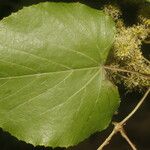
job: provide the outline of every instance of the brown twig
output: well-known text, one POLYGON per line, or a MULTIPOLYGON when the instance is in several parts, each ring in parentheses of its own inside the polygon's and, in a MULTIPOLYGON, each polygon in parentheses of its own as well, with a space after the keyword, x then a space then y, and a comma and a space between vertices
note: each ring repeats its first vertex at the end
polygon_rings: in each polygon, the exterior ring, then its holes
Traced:
POLYGON ((122 126, 124 124, 132 117, 142 104, 148 95, 150 91, 150 87, 146 92, 142 98, 136 106, 129 114, 128 116, 124 118, 121 122, 122 126))
POLYGON ((144 61, 148 64, 150 64, 150 61, 144 57, 143 56, 144 61))
POLYGON ((122 131, 121 129, 120 132, 123 138, 126 140, 133 150, 137 150, 137 149, 133 143, 131 141, 125 132, 125 131, 122 127, 122 131))
POLYGON ((108 145, 112 138, 117 132, 115 131, 115 127, 112 132, 110 134, 100 146, 97 150, 101 150, 107 145, 108 145))
POLYGON ((149 88, 141 99, 136 106, 129 114, 129 115, 126 116, 121 122, 117 123, 112 123, 114 124, 114 128, 112 132, 110 134, 100 146, 97 150, 103 150, 104 147, 108 144, 109 144, 109 143, 114 135, 118 132, 121 132, 119 133, 123 136, 121 137, 124 137, 129 144, 133 150, 137 150, 135 146, 128 137, 125 132, 123 128, 123 127, 127 122, 135 113, 140 107, 150 92, 150 88, 149 88))

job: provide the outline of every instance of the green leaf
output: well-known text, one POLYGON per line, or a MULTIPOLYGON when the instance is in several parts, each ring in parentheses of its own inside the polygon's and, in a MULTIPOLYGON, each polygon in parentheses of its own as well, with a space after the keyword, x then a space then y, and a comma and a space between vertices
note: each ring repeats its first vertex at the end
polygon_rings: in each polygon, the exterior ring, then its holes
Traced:
POLYGON ((103 67, 114 39, 115 29, 113 20, 100 11, 79 3, 49 3, 48 2, 25 8, 18 12, 4 19, 0 23, 0 107, 0 127, 19 139, 35 145, 42 145, 54 147, 67 147, 78 143, 88 137, 93 133, 105 129, 108 125, 119 104, 119 96, 117 88, 106 78, 106 73, 103 67))

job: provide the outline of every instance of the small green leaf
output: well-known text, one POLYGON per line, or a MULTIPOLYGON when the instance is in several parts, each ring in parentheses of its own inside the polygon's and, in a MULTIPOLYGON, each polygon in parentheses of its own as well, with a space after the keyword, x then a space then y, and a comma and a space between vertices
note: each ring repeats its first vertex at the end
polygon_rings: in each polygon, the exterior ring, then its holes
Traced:
POLYGON ((54 147, 67 147, 78 143, 88 137, 95 132, 105 129, 109 124, 113 114, 116 110, 119 104, 119 96, 117 88, 107 80, 105 71, 103 67, 114 39, 115 28, 114 22, 106 15, 102 12, 91 8, 85 5, 78 3, 49 3, 47 2, 25 8, 18 12, 4 19, 0 23, 0 107, 0 127, 19 139, 35 145, 42 145, 54 147))

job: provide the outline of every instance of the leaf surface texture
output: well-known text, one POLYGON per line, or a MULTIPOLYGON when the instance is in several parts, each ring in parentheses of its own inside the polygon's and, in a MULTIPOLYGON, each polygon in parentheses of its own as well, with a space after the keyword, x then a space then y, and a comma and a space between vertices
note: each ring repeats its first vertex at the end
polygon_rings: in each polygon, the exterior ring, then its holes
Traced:
POLYGON ((74 145, 78 143, 97 131, 101 131, 107 127, 111 119, 114 112, 117 108, 119 104, 119 96, 118 91, 114 85, 106 78, 106 73, 103 67, 114 39, 115 29, 114 21, 102 12, 79 3, 61 3, 47 2, 23 8, 23 9, 0 21, 0 105, 0 126, 3 130, 8 132, 19 139, 34 145, 42 145, 54 147, 66 147, 74 145))

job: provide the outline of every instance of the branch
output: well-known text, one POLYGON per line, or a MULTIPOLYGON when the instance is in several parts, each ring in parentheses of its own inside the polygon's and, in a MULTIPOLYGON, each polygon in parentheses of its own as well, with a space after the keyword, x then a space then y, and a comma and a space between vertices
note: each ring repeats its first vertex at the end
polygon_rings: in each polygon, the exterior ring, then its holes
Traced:
POLYGON ((104 147, 109 144, 109 143, 112 138, 117 132, 115 131, 115 127, 112 132, 110 134, 100 146, 97 150, 102 150, 103 148, 104 147))
POLYGON ((148 64, 150 64, 150 61, 144 57, 143 56, 144 61, 148 64))
POLYGON ((136 106, 129 114, 129 115, 120 122, 122 125, 126 123, 135 113, 140 107, 148 95, 150 91, 150 87, 146 92, 142 98, 136 106))
POLYGON ((141 99, 133 110, 130 112, 128 116, 124 118, 121 122, 117 123, 112 123, 114 124, 114 128, 112 132, 110 134, 100 146, 97 150, 103 150, 104 147, 108 144, 109 144, 109 143, 114 135, 118 132, 121 132, 119 133, 123 136, 121 137, 124 137, 129 144, 133 150, 137 150, 133 143, 130 141, 123 128, 123 127, 126 123, 135 113, 140 107, 150 92, 150 88, 149 88, 141 99))
POLYGON ((122 136, 129 144, 133 150, 137 150, 137 148, 135 146, 128 137, 125 132, 123 128, 122 127, 122 131, 121 129, 120 132, 122 136))

